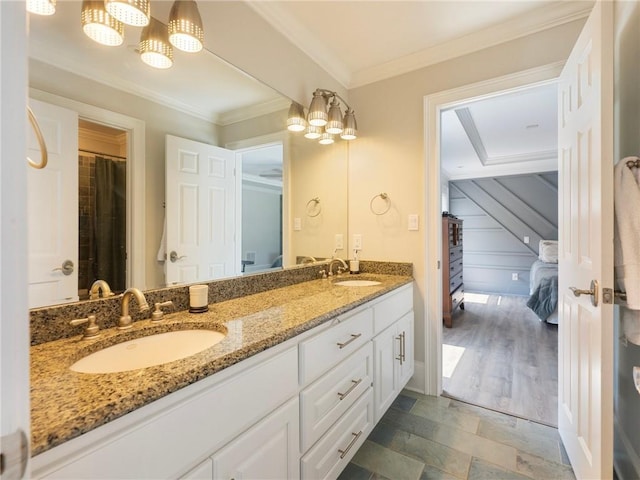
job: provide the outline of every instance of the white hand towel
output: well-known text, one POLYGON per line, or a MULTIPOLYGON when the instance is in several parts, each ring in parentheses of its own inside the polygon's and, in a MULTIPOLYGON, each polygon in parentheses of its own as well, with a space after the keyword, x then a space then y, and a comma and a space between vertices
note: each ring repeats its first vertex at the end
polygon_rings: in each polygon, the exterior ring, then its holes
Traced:
POLYGON ((636 160, 638 157, 627 157, 617 163, 614 170, 615 231, 614 235, 615 255, 614 261, 615 265, 615 275, 618 288, 627 293, 627 307, 634 310, 640 310, 640 186, 636 180, 633 171, 625 164, 629 160, 636 160))
POLYGON ((166 251, 166 238, 167 228, 166 219, 166 215, 165 215, 162 234, 159 247, 157 254, 157 261, 161 262, 165 262, 166 258, 167 258, 166 251))

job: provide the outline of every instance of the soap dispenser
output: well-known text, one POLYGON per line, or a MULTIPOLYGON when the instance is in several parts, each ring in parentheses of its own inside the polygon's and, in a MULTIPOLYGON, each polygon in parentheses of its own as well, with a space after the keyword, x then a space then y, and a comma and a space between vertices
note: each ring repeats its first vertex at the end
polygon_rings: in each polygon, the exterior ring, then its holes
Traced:
POLYGON ((358 274, 360 273, 358 256, 358 250, 354 248, 354 259, 349 261, 349 266, 350 274, 358 274))

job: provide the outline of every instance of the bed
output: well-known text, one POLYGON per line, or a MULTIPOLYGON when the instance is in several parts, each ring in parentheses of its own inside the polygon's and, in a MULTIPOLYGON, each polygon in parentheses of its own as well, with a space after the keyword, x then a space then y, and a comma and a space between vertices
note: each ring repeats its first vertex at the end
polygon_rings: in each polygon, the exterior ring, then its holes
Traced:
POLYGON ((558 286, 557 241, 545 240, 540 240, 539 257, 533 264, 530 271, 530 297, 526 305, 543 321, 553 324, 558 324, 557 300, 558 286))

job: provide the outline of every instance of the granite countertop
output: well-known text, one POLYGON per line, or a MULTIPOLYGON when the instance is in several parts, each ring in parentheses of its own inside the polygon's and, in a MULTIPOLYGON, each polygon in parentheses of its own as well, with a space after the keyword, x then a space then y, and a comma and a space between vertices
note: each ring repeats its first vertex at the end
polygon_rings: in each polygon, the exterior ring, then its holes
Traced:
MULTIPOLYGON (((152 323, 149 319, 136 321, 130 330, 103 329, 97 339, 85 340, 78 336, 49 342, 31 347, 31 416, 32 456, 41 453, 145 405, 317 326, 364 303, 412 281, 412 277, 395 275, 367 274, 356 277, 381 281, 380 285, 361 287, 347 287, 334 285, 330 279, 310 281, 209 305, 209 312, 194 314, 185 311, 167 314, 161 323, 152 323), (146 335, 187 328, 210 328, 226 333, 226 337, 219 343, 193 356, 161 365, 135 370, 110 374, 90 374, 74 372, 68 368, 79 358, 107 346, 146 335)), ((344 276, 337 279, 352 279, 355 277, 344 276)))

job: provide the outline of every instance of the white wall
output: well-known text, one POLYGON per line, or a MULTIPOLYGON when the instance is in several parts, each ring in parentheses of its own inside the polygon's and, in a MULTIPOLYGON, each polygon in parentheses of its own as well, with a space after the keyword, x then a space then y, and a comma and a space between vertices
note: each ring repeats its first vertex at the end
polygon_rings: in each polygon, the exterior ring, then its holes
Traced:
POLYGON ((242 259, 246 259, 248 250, 255 252, 255 264, 252 266, 246 265, 245 273, 271 267, 272 262, 281 254, 281 190, 266 186, 256 185, 243 181, 242 192, 242 259))

